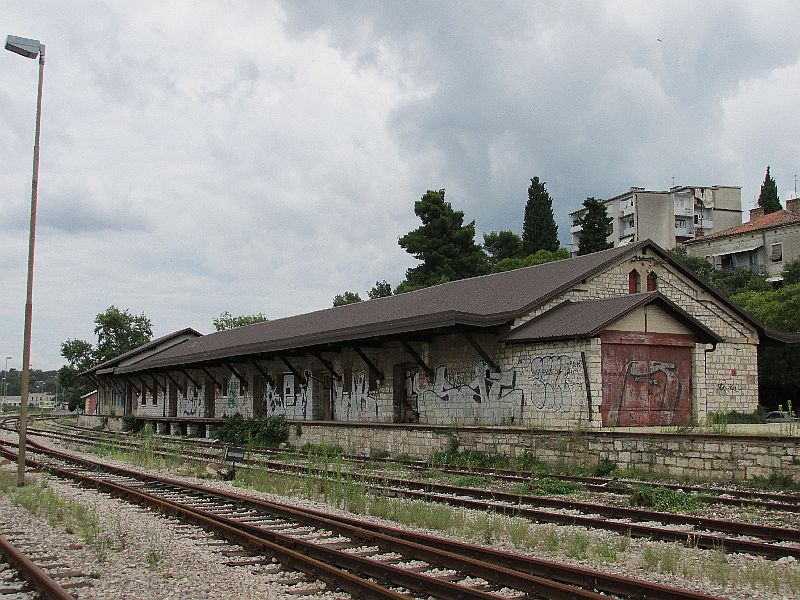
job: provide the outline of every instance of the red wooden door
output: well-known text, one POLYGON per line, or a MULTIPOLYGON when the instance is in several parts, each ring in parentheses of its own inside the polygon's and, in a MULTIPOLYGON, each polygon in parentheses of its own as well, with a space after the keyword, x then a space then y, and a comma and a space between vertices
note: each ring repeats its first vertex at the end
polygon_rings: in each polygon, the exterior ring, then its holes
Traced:
POLYGON ((601 406, 602 422, 604 426, 646 426, 673 425, 688 421, 692 414, 691 391, 692 362, 691 347, 683 345, 609 343, 603 340, 602 347, 603 400, 601 406))

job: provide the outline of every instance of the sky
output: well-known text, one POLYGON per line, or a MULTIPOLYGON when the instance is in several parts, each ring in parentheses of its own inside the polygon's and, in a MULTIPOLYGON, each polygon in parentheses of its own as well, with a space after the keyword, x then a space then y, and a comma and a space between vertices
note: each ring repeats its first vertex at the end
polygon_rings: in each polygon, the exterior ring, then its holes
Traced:
MULTIPOLYGON (((412 206, 429 189, 446 189, 446 199, 482 232, 520 228, 530 178, 539 176, 551 194, 561 242, 570 243, 568 215, 588 196, 608 198, 636 186, 662 190, 674 185, 740 185, 744 210, 753 207, 768 164, 783 200, 793 196, 800 164, 800 46, 797 42, 800 6, 797 2, 483 1, 178 1, 0 1, 1 33, 40 39, 46 47, 33 315, 32 368, 59 368, 61 341, 78 338, 94 341, 94 317, 111 305, 150 317, 156 337, 186 327, 212 332, 212 319, 224 311, 277 318, 330 306, 334 295, 348 289, 365 294, 380 279, 397 284, 416 261, 399 247, 396 239, 419 225, 412 206)), ((10 355, 9 368, 21 368, 37 68, 35 61, 2 51, 0 65, 0 360, 10 355)))

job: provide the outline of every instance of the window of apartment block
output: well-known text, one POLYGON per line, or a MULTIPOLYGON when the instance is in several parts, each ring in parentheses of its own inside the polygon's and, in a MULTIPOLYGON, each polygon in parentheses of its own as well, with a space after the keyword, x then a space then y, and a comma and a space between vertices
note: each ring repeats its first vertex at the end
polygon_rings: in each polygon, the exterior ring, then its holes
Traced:
POLYGON ((646 284, 648 292, 657 291, 657 276, 655 272, 652 271, 648 273, 647 278, 646 284))
POLYGON ((681 218, 676 218, 675 221, 675 228, 680 229, 685 228, 686 226, 686 220, 681 218))
POLYGON ((782 243, 775 244, 771 244, 770 249, 770 254, 772 262, 778 262, 782 261, 782 243))
POLYGON ((629 274, 629 293, 632 294, 640 292, 640 276, 637 270, 633 269, 629 274))

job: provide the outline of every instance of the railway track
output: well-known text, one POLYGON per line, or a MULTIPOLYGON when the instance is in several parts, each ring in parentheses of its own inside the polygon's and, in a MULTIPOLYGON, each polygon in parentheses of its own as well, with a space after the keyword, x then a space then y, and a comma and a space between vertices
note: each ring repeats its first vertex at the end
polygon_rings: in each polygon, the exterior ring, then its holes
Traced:
MULTIPOLYGON (((657 482, 615 479, 607 477, 577 476, 549 474, 550 478, 579 483, 589 491, 593 491, 624 496, 630 493, 631 485, 640 484, 654 485, 662 488, 696 494, 699 499, 709 504, 717 504, 741 507, 745 506, 780 511, 800 513, 800 493, 782 493, 750 489, 657 482)), ((379 458, 345 453, 341 455, 343 459, 356 463, 371 464, 399 465, 413 470, 424 471, 433 468, 451 474, 470 476, 484 476, 494 480, 527 485, 532 481, 529 473, 511 469, 454 466, 445 464, 434 464, 420 460, 389 458, 379 458)), ((250 455, 285 457, 298 456, 298 450, 271 448, 247 448, 250 455)), ((219 442, 196 439, 184 439, 176 440, 165 437, 165 442, 208 448, 220 448, 219 442)), ((83 431, 91 434, 119 438, 120 433, 94 430, 80 426, 59 424, 60 426, 83 431)), ((300 456, 313 456, 312 453, 299 453, 300 456)))
POLYGON ((67 588, 74 589, 91 585, 82 580, 69 582, 70 579, 87 577, 81 571, 68 570, 69 564, 60 563, 57 556, 48 555, 46 550, 40 547, 22 532, 0 528, 0 557, 7 565, 0 564, 0 597, 15 595, 19 598, 29 597, 34 598, 43 597, 52 600, 74 600, 74 597, 67 588), (56 580, 67 580, 63 585, 56 580))
MULTIPOLYGON (((528 519, 534 522, 576 526, 610 531, 623 535, 684 544, 684 546, 723 550, 727 553, 742 553, 762 556, 773 560, 789 556, 800 560, 800 532, 797 528, 781 527, 671 513, 577 501, 547 496, 523 495, 407 479, 400 479, 348 473, 347 477, 362 484, 375 494, 430 501, 528 519)), ((335 477, 342 474, 324 468, 289 464, 273 461, 249 461, 250 467, 307 478, 310 473, 321 478, 335 477)), ((209 461, 208 455, 183 451, 182 456, 188 460, 209 461)), ((137 444, 128 441, 120 443, 136 450, 137 444)), ((83 443, 97 443, 83 438, 83 443)))
MULTIPOLYGON (((47 448, 31 440, 28 447, 36 454, 35 465, 52 473, 104 491, 133 502, 153 507, 214 532, 218 535, 245 548, 254 555, 275 556, 283 566, 307 573, 310 578, 324 580, 331 589, 342 589, 357 597, 382 598, 432 597, 496 600, 500 598, 602 598, 610 595, 632 598, 712 598, 707 595, 570 566, 390 528, 322 512, 300 509, 284 503, 271 502, 217 489, 103 464, 47 448)), ((4 441, 3 455, 14 456, 13 444, 4 441)), ((244 557, 238 561, 258 560, 244 557)))

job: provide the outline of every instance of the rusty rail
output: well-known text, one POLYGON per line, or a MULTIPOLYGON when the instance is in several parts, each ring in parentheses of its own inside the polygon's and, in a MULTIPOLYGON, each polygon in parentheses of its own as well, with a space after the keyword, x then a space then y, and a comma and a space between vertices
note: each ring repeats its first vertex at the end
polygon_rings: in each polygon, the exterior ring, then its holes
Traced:
POLYGON ((50 600, 74 600, 74 597, 52 579, 37 565, 28 557, 9 542, 4 536, 0 535, 0 552, 12 566, 28 583, 42 595, 50 600))
MULTIPOLYGON (((583 483, 589 490, 623 494, 627 492, 624 486, 628 484, 643 484, 703 494, 702 499, 708 502, 738 506, 755 506, 781 511, 800 512, 800 494, 773 492, 751 489, 740 489, 715 486, 703 486, 632 480, 621 481, 616 479, 592 476, 576 476, 551 474, 547 477, 583 483), (731 497, 721 497, 714 494, 724 494, 731 497)), ((447 472, 470 475, 484 475, 510 481, 530 481, 530 475, 523 471, 499 468, 463 467, 451 465, 433 465, 424 460, 388 458, 376 458, 368 456, 345 453, 341 456, 349 461, 364 463, 374 463, 397 464, 420 470, 431 468, 436 468, 447 472)), ((298 451, 264 447, 249 449, 254 453, 278 456, 298 451)), ((218 447, 220 442, 212 442, 196 439, 180 439, 173 442, 204 447, 218 447)), ((77 425, 64 425, 67 427, 90 432, 94 435, 101 434, 119 436, 117 432, 96 431, 77 425)))
MULTIPOLYGON (((432 501, 479 510, 487 510, 510 516, 520 516, 534 521, 609 530, 620 534, 674 542, 709 549, 723 549, 728 553, 740 552, 759 555, 772 559, 788 556, 800 559, 800 547, 784 546, 711 534, 700 531, 678 530, 607 519, 627 519, 693 526, 706 531, 748 536, 771 540, 800 542, 800 531, 794 529, 631 508, 610 506, 541 496, 530 496, 411 480, 349 474, 350 479, 362 481, 385 494, 387 490, 393 495, 432 501), (574 510, 587 514, 599 515, 603 518, 548 512, 535 506, 574 510)), ((278 471, 306 477, 310 471, 322 475, 331 474, 324 470, 270 461, 254 463, 278 471)))
MULTIPOLYGON (((367 543, 414 554, 432 563, 458 569, 510 587, 552 598, 598 598, 602 596, 572 586, 577 585, 634 598, 664 598, 670 600, 685 598, 708 600, 715 597, 676 588, 644 582, 577 567, 563 567, 553 563, 488 549, 472 547, 470 551, 463 551, 468 546, 446 541, 447 548, 442 547, 443 539, 405 532, 405 536, 393 534, 402 531, 378 526, 362 527, 362 522, 314 511, 300 510, 285 504, 269 502, 155 475, 144 474, 128 469, 111 466, 45 448, 33 442, 37 450, 73 461, 86 467, 102 468, 108 472, 149 482, 197 492, 228 502, 233 501, 244 507, 256 507, 271 515, 277 515, 297 521, 312 522, 317 526, 340 531, 343 535, 355 537, 367 543)), ((481 592, 465 593, 466 588, 434 579, 429 589, 444 597, 483 598, 481 592)), ((220 516, 213 516, 213 520, 247 534, 261 538, 265 533, 263 529, 220 516)), ((388 573, 402 585, 413 587, 407 579, 410 575, 404 571, 395 573, 383 563, 374 572, 374 562, 366 566, 373 569, 371 576, 385 579, 388 573)), ((341 552, 326 550, 327 554, 320 556, 318 546, 301 549, 328 564, 341 565, 341 552)), ((161 507, 168 512, 186 511, 197 519, 202 511, 178 506, 161 499, 161 507)), ((65 471, 61 475, 80 480, 79 474, 49 466, 51 472, 65 471)), ((126 488, 117 492, 130 498, 143 492, 126 488)), ((290 540, 295 548, 300 548, 296 537, 290 540)), ((117 485, 109 482, 102 482, 103 487, 117 485)), ((349 562, 349 570, 360 571, 349 562)))

